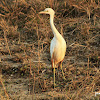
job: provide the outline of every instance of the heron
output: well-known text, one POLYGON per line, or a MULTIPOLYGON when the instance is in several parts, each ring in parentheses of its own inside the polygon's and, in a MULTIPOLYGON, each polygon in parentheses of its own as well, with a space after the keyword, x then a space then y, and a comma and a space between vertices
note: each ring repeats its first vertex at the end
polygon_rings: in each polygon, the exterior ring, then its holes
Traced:
POLYGON ((53 38, 51 41, 50 47, 50 51, 51 59, 52 67, 54 74, 54 89, 55 87, 55 67, 56 69, 58 64, 59 66, 60 67, 62 71, 63 77, 65 79, 64 73, 62 68, 62 64, 66 51, 66 42, 61 34, 59 33, 54 24, 54 19, 55 11, 51 8, 47 8, 43 11, 39 12, 39 14, 49 14, 50 16, 50 22, 51 28, 53 32, 54 37, 53 38))

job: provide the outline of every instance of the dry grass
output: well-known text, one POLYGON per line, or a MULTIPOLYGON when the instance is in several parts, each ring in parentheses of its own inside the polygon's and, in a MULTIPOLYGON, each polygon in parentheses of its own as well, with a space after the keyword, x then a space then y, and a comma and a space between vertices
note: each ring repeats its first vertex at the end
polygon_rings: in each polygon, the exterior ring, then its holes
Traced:
POLYGON ((19 0, 1 0, 0 3, 0 99, 5 100, 46 100, 50 99, 59 100, 100 100, 100 95, 95 96, 95 92, 100 93, 100 36, 99 32, 100 28, 100 4, 99 0, 64 0, 63 2, 59 0, 19 0), (55 18, 55 24, 58 30, 64 37, 67 43, 67 47, 66 54, 63 64, 63 69, 65 73, 66 80, 65 81, 62 79, 62 75, 60 70, 57 72, 56 70, 56 90, 53 89, 53 75, 51 69, 50 57, 49 52, 49 48, 50 42, 53 36, 52 31, 50 27, 49 20, 49 16, 45 15, 39 15, 38 12, 45 9, 46 7, 50 7, 54 9, 56 13, 55 18))

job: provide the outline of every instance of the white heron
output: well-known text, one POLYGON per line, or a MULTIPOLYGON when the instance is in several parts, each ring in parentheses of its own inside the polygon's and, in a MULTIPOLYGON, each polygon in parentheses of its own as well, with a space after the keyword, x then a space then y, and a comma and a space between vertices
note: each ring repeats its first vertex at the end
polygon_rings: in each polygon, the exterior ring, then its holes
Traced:
POLYGON ((54 36, 52 40, 51 41, 50 48, 50 52, 51 58, 52 68, 54 72, 54 89, 55 87, 55 69, 57 66, 58 63, 61 68, 64 79, 65 79, 63 70, 62 69, 62 62, 64 58, 66 50, 66 42, 60 33, 59 33, 54 24, 54 20, 53 22, 55 12, 54 11, 54 10, 50 8, 47 8, 43 11, 39 12, 39 14, 49 14, 50 16, 50 22, 51 28, 53 32, 54 36))

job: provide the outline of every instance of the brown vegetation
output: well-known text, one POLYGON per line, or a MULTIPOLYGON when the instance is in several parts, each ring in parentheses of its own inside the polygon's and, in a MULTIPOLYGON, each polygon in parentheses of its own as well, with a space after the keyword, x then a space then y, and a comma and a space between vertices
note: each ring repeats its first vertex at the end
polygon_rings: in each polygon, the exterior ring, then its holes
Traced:
POLYGON ((58 100, 100 100, 100 95, 95 96, 95 92, 100 93, 100 33, 100 1, 98 0, 41 0, 0 0, 0 99, 3 100, 47 100, 51 99, 58 100), (55 18, 55 24, 58 30, 64 37, 67 43, 67 47, 66 54, 63 64, 63 69, 65 74, 66 80, 62 80, 62 75, 60 69, 56 72, 56 90, 53 89, 53 74, 51 70, 50 56, 49 51, 49 45, 51 40, 53 36, 52 31, 50 27, 49 20, 49 15, 44 15, 41 17, 38 12, 43 10, 48 7, 50 7, 54 9, 56 13, 55 18))

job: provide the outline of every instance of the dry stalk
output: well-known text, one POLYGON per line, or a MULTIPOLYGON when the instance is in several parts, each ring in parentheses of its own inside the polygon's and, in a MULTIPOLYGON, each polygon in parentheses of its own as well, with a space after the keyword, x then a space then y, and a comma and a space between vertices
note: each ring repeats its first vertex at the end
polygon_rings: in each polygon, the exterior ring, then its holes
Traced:
POLYGON ((34 73, 34 77, 33 88, 32 100, 34 100, 35 88, 35 71, 34 73))
POLYGON ((39 60, 38 65, 38 75, 39 73, 40 68, 41 70, 40 65, 40 43, 38 31, 38 27, 36 23, 36 31, 38 39, 38 62, 39 60))
POLYGON ((6 42, 7 47, 10 55, 11 56, 10 48, 9 47, 6 35, 6 32, 4 30, 4 38, 6 42))
POLYGON ((50 7, 53 8, 54 0, 48 0, 50 7))
POLYGON ((7 100, 1 95, 0 93, 1 100, 7 100))
POLYGON ((7 38, 7 34, 9 31, 9 27, 4 19, 2 19, 0 23, 0 27, 1 27, 4 33, 4 37, 6 44, 8 50, 11 57, 11 52, 9 47, 7 38))
POLYGON ((87 73, 87 77, 89 77, 89 61, 90 63, 89 59, 89 55, 88 58, 88 62, 87 67, 88 65, 87 73))
POLYGON ((1 75, 0 76, 0 81, 3 87, 5 94, 7 98, 7 100, 9 100, 10 97, 9 96, 4 85, 1 75))
POLYGON ((61 34, 63 37, 63 27, 61 23, 61 34))

